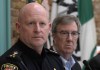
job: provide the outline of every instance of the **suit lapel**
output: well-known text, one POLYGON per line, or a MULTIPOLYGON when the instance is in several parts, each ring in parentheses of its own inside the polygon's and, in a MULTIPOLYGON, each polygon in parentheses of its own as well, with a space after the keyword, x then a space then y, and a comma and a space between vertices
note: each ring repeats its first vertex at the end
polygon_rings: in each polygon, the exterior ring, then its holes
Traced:
POLYGON ((71 69, 72 70, 81 70, 81 68, 78 62, 77 61, 71 69))

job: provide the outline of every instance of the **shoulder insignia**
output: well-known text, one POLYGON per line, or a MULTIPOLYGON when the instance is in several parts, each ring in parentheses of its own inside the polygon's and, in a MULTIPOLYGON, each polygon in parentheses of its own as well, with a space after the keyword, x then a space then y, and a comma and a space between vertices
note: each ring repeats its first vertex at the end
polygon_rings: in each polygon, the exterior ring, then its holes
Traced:
POLYGON ((58 54, 57 53, 57 52, 53 50, 50 50, 50 52, 58 54))
POLYGON ((6 63, 1 66, 1 70, 18 70, 18 67, 15 65, 10 63, 6 63))
POLYGON ((56 68, 53 69, 56 70, 56 68))
POLYGON ((17 54, 18 56, 18 51, 15 51, 9 56, 15 58, 16 56, 17 54))
POLYGON ((46 52, 50 54, 56 55, 60 55, 55 51, 50 49, 46 49, 46 52))

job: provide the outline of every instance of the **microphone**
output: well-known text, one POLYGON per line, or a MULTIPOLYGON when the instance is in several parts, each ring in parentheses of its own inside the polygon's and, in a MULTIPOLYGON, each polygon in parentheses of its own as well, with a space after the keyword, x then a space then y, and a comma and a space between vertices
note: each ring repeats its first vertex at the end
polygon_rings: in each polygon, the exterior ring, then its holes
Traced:
POLYGON ((19 62, 20 60, 20 62, 23 66, 25 69, 26 70, 28 70, 27 66, 26 66, 20 57, 21 56, 17 56, 15 57, 19 62))
POLYGON ((86 67, 87 70, 92 70, 89 64, 85 59, 83 62, 83 63, 86 67))

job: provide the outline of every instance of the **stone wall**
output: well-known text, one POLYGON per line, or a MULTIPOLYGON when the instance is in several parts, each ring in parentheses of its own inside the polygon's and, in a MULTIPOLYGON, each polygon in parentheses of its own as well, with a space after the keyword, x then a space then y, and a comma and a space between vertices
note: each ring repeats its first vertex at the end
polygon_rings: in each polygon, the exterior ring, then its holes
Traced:
POLYGON ((12 31, 12 45, 15 43, 18 37, 18 33, 17 33, 15 25, 17 21, 18 16, 20 8, 26 4, 26 0, 11 0, 11 19, 12 31))
MULTIPOLYGON (((11 0, 11 17, 12 31, 12 45, 15 43, 18 37, 18 35, 15 28, 15 23, 17 22, 17 18, 20 8, 26 4, 27 2, 27 0, 11 0)), ((96 25, 97 39, 97 44, 100 45, 100 0, 93 0, 94 12, 95 19, 96 25)), ((51 5, 50 1, 51 2, 53 0, 49 0, 49 1, 50 7, 51 5)))
POLYGON ((97 38, 97 45, 100 45, 100 0, 95 0, 93 1, 94 9, 94 13, 96 25, 97 38))

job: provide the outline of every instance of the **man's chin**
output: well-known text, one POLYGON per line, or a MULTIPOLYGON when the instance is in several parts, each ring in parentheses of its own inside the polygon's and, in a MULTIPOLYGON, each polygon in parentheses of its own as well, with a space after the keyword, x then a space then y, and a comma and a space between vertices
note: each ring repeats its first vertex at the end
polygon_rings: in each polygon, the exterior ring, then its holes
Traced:
POLYGON ((39 46, 44 46, 45 42, 43 39, 39 39, 41 40, 35 40, 30 42, 33 44, 33 45, 38 47, 39 46))
POLYGON ((44 43, 43 43, 37 42, 39 43, 35 43, 32 45, 39 47, 45 46, 44 45, 44 43))

